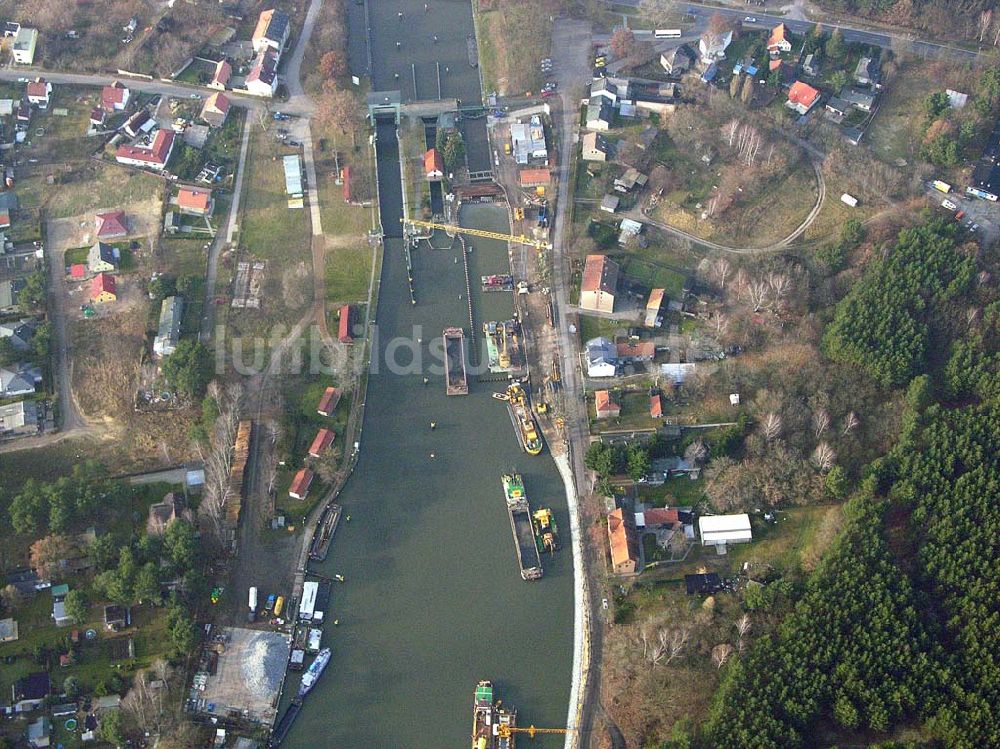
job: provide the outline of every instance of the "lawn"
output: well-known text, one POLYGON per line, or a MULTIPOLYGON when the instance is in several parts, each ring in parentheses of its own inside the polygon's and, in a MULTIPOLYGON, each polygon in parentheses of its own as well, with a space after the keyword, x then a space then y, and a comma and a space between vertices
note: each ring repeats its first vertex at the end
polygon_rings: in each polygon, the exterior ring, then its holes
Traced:
POLYGON ((287 204, 282 156, 297 152, 283 146, 268 132, 254 124, 246 168, 246 191, 242 210, 240 244, 255 256, 273 261, 283 267, 289 267, 296 262, 309 260, 311 240, 308 209, 290 209, 287 204))
POLYGON ((368 234, 376 220, 373 182, 374 178, 374 165, 371 151, 364 138, 360 138, 360 144, 356 149, 350 138, 332 128, 323 130, 314 120, 314 153, 318 183, 317 188, 323 231, 326 243, 325 286, 327 299, 334 301, 366 301, 373 253, 368 241, 368 234), (352 193, 357 202, 369 202, 369 206, 346 203, 343 197, 343 186, 336 181, 338 166, 342 169, 346 166, 351 166, 352 193))
POLYGON ((542 80, 539 61, 549 55, 552 31, 551 9, 539 0, 519 0, 505 3, 503 10, 477 11, 478 25, 479 60, 482 71, 484 85, 487 91, 497 91, 502 95, 512 95, 538 90, 542 80))

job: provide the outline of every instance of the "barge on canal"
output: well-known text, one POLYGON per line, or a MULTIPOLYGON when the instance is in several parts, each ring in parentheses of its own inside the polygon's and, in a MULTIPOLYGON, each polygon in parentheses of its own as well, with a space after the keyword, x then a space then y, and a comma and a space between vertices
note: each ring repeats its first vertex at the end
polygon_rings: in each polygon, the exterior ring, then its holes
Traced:
POLYGON ((540 579, 543 574, 540 556, 536 543, 530 507, 525 494, 523 481, 520 474, 512 473, 502 475, 502 482, 522 580, 528 581, 540 579))
POLYGON ((325 508, 318 524, 316 533, 313 538, 310 550, 310 559, 316 561, 324 561, 327 557, 332 540, 338 526, 342 511, 340 504, 332 503, 325 508))
POLYGON ((464 332, 462 328, 450 327, 443 330, 445 349, 446 394, 450 396, 457 395, 467 395, 469 391, 465 361, 464 332))

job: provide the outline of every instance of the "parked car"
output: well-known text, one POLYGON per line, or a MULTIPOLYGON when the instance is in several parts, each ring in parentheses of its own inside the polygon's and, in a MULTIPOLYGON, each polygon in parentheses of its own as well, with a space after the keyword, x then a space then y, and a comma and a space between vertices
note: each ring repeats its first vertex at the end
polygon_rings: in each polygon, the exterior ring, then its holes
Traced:
POLYGON ((754 17, 748 16, 744 18, 744 23, 757 23, 757 19, 754 17))

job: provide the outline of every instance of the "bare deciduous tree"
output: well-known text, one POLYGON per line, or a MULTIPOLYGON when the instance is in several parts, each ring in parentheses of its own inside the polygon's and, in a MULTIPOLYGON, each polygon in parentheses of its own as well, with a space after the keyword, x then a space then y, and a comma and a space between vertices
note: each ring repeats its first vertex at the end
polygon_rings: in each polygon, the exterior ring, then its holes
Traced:
POLYGON ((829 471, 835 465, 836 455, 832 447, 827 442, 822 442, 817 445, 810 458, 811 463, 819 470, 823 472, 829 471))
POLYGON ((723 257, 718 257, 713 262, 711 266, 711 274, 720 290, 724 290, 726 285, 727 280, 731 271, 731 266, 728 260, 723 257))
POLYGON ((845 417, 842 432, 845 436, 855 429, 859 425, 859 421, 854 411, 850 411, 845 417))
POLYGON ((823 435, 829 427, 830 423, 830 418, 828 412, 822 408, 815 411, 812 415, 813 432, 816 439, 823 435))
POLYGON ((697 440, 689 445, 684 452, 684 457, 690 464, 695 465, 702 463, 708 455, 708 451, 705 445, 701 440, 697 440))
POLYGON ((737 620, 736 624, 738 635, 738 648, 741 654, 744 650, 745 646, 744 639, 751 629, 751 619, 749 613, 745 613, 737 620))
POLYGON ((655 666, 666 666, 682 654, 688 643, 690 636, 690 629, 686 627, 671 627, 648 624, 640 629, 640 637, 643 648, 643 657, 655 666))
POLYGON ((734 651, 734 649, 732 645, 728 643, 722 643, 712 648, 711 655, 713 663, 720 669, 728 660, 734 651))
POLYGON ((762 431, 765 438, 769 441, 773 441, 781 434, 782 428, 782 420, 779 414, 772 412, 766 414, 762 424, 762 431))

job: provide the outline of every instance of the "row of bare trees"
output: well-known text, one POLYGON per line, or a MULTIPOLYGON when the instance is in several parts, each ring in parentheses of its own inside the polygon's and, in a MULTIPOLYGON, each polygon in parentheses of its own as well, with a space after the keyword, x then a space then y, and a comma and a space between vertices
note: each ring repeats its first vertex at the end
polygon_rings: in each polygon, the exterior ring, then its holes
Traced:
POLYGON ((214 403, 218 413, 204 459, 205 465, 205 494, 198 509, 217 541, 222 542, 226 503, 232 499, 233 491, 230 480, 233 462, 234 450, 244 392, 243 384, 237 381, 224 386, 214 381, 209 385, 206 397, 214 403))

